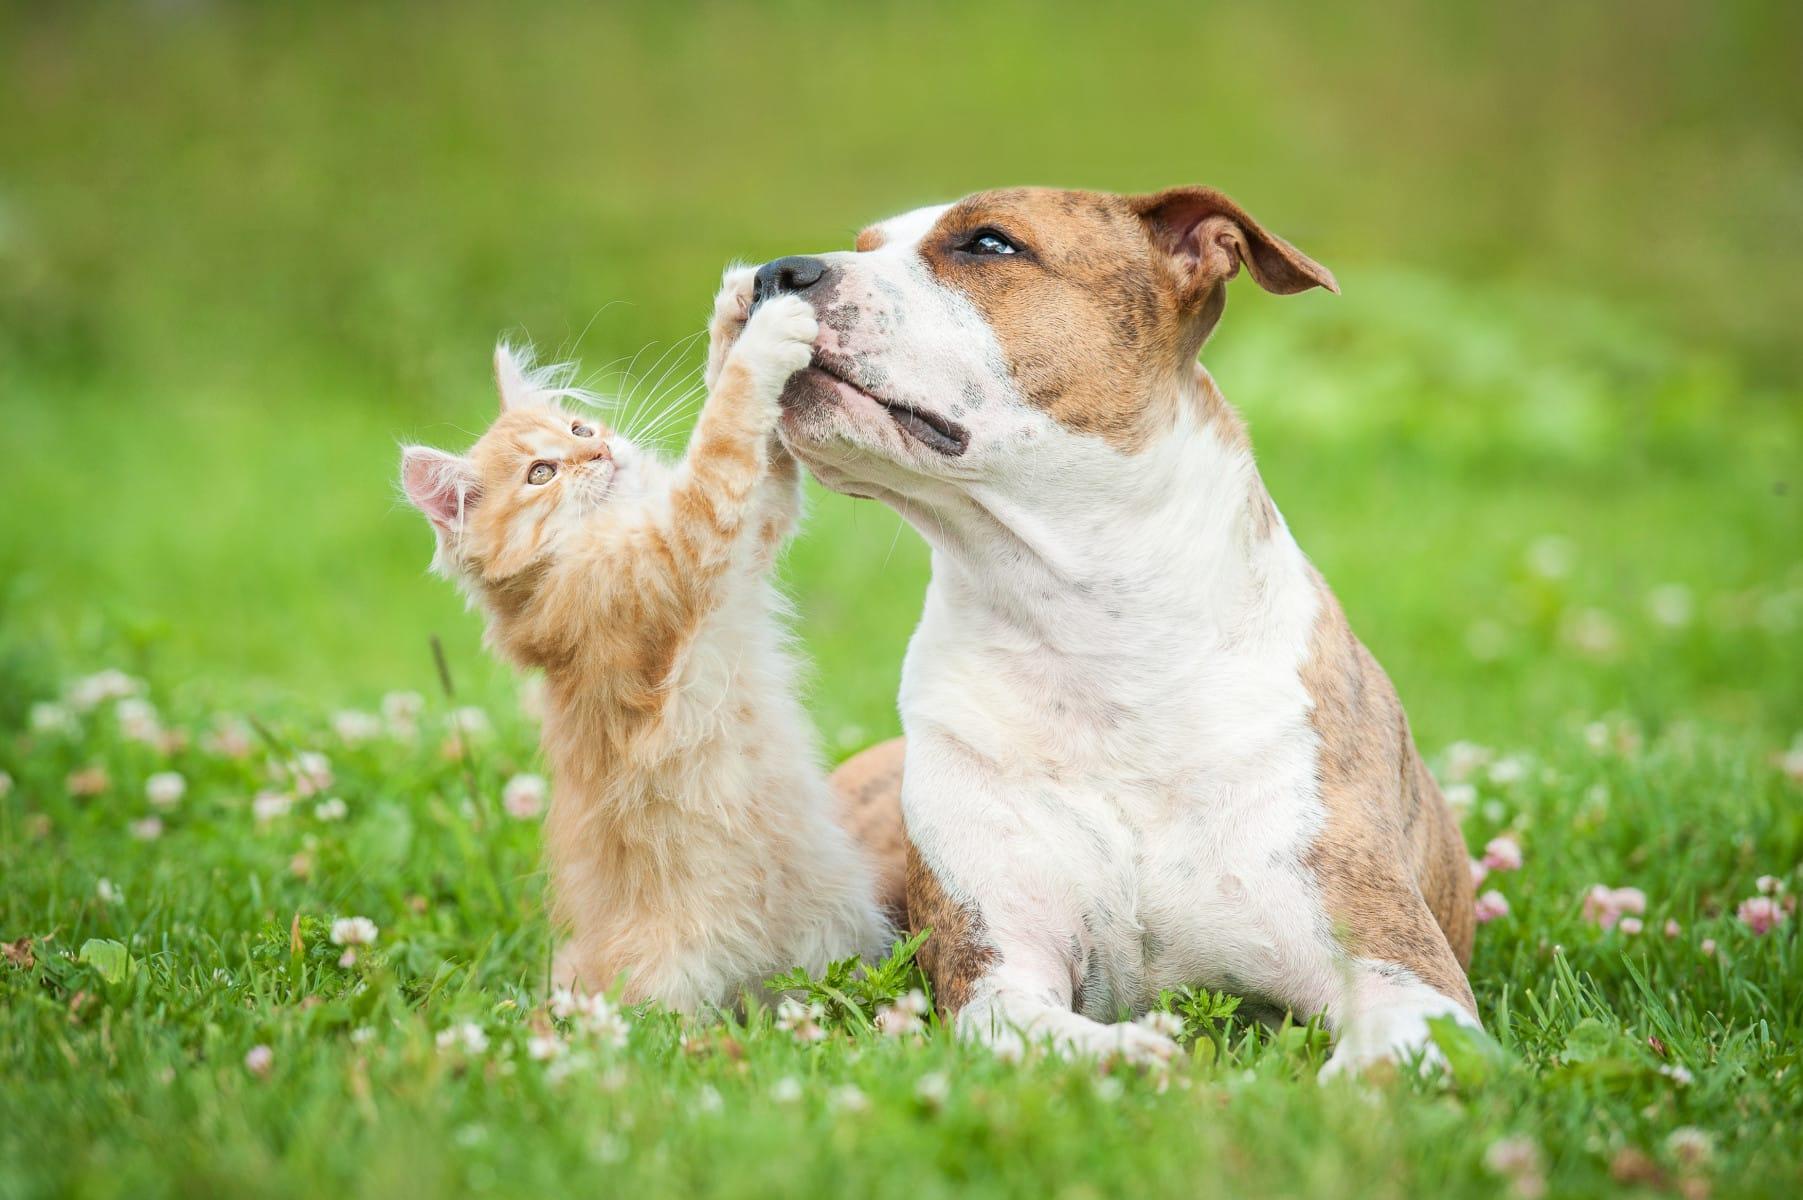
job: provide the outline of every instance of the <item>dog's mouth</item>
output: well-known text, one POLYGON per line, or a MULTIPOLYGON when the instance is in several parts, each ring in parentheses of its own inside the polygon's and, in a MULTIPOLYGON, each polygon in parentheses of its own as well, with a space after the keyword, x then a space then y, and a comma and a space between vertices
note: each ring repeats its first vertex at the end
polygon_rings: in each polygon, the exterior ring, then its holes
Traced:
POLYGON ((909 438, 942 456, 955 457, 962 455, 969 446, 969 433, 958 424, 938 414, 903 403, 890 401, 874 394, 852 381, 849 371, 826 354, 815 350, 810 367, 835 382, 867 399, 887 412, 894 424, 909 438))

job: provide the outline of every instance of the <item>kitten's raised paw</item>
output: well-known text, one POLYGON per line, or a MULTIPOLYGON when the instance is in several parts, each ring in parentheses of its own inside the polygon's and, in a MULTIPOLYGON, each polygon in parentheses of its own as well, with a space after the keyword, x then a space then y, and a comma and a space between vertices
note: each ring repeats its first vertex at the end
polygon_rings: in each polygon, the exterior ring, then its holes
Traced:
POLYGON ((732 266, 723 271, 721 286, 715 297, 712 321, 714 330, 723 330, 734 325, 742 325, 748 317, 754 291, 756 268, 749 266, 732 266))
POLYGON ((780 295, 765 301, 749 319, 744 332, 732 352, 732 358, 743 363, 752 376, 755 386, 765 390, 773 397, 780 392, 791 375, 805 367, 811 361, 814 341, 818 334, 818 321, 810 304, 795 295, 780 295))

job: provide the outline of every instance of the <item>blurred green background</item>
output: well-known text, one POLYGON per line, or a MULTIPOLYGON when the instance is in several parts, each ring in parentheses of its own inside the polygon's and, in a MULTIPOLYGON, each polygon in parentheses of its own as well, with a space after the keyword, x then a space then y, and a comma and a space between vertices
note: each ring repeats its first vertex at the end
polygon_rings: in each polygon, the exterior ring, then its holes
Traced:
MULTIPOLYGON (((1655 725, 1683 718, 1749 729, 1770 743, 1803 728, 1798 311, 1803 311, 1803 9, 1776 3, 1114 5, 982 3, 698 5, 161 3, 0 7, 0 673, 8 707, 59 671, 117 664, 202 696, 308 695, 343 704, 434 681, 427 636, 442 634, 465 692, 496 700, 510 687, 449 585, 425 575, 430 535, 394 498, 396 440, 465 445, 490 417, 486 356, 498 334, 524 335, 640 400, 695 375, 707 305, 723 262, 846 245, 867 220, 995 184, 1050 183, 1135 191, 1188 181, 1219 185, 1338 274, 1346 295, 1271 299, 1241 283, 1205 360, 1249 419, 1272 493, 1402 691, 1424 742, 1532 740, 1548 723, 1619 708, 1655 725)), ((894 684, 926 574, 920 543, 887 510, 821 495, 786 571, 817 666, 813 702, 838 752, 892 730, 894 684)))

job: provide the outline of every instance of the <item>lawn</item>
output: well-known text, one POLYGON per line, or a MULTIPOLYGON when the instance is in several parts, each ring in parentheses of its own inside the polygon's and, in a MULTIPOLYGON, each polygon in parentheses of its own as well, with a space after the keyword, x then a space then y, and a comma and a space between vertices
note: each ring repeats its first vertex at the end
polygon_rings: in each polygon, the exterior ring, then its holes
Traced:
MULTIPOLYGON (((1072 5, 872 6, 855 14, 800 1, 767 7, 564 6, 150 4, 89 13, 0 6, 0 1017, 0 1197, 48 1195, 774 1195, 1785 1196, 1803 1191, 1803 974, 1793 896, 1803 888, 1803 359, 1793 329, 1802 290, 1803 124, 1792 62, 1799 17, 1766 5, 1564 6, 1540 23, 1407 3, 1355 18, 1338 6, 1152 6, 1129 17, 1072 5), (487 348, 505 332, 574 358, 630 411, 693 401, 699 331, 722 263, 847 244, 862 222, 985 185, 1034 181, 1134 189, 1213 182, 1336 271, 1345 296, 1261 297, 1242 281, 1205 360, 1249 421, 1270 491, 1397 686, 1503 911, 1480 928, 1471 979, 1494 1044, 1447 1043, 1458 1074, 1318 1088, 1319 1029, 1247 1027, 1222 996, 1175 997, 1190 1053, 1162 1074, 993 1057, 936 1029, 885 1037, 868 1020, 910 977, 882 972, 806 1041, 765 1009, 710 1027, 654 1011, 557 1015, 530 791, 508 781, 541 770, 521 683, 483 653, 478 618, 425 569, 431 536, 394 495, 397 440, 464 445, 488 418, 487 348)), ((920 541, 884 509, 818 493, 782 571, 813 668, 808 700, 833 758, 895 732, 895 681, 927 573, 920 541)))

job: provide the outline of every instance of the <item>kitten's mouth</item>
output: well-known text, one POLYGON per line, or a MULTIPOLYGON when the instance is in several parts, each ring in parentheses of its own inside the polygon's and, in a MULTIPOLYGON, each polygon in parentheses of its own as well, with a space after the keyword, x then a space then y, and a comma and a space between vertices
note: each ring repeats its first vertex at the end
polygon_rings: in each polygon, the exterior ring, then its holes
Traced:
POLYGON ((886 411, 895 425, 908 437, 938 454, 948 457, 961 456, 969 446, 969 434, 960 425, 936 413, 906 404, 887 400, 852 382, 850 368, 842 360, 816 348, 809 368, 827 377, 833 382, 866 399, 886 411))
POLYGON ((592 503, 598 504, 607 499, 612 492, 619 476, 620 466, 616 461, 610 459, 601 462, 588 464, 581 477, 585 499, 592 503))

